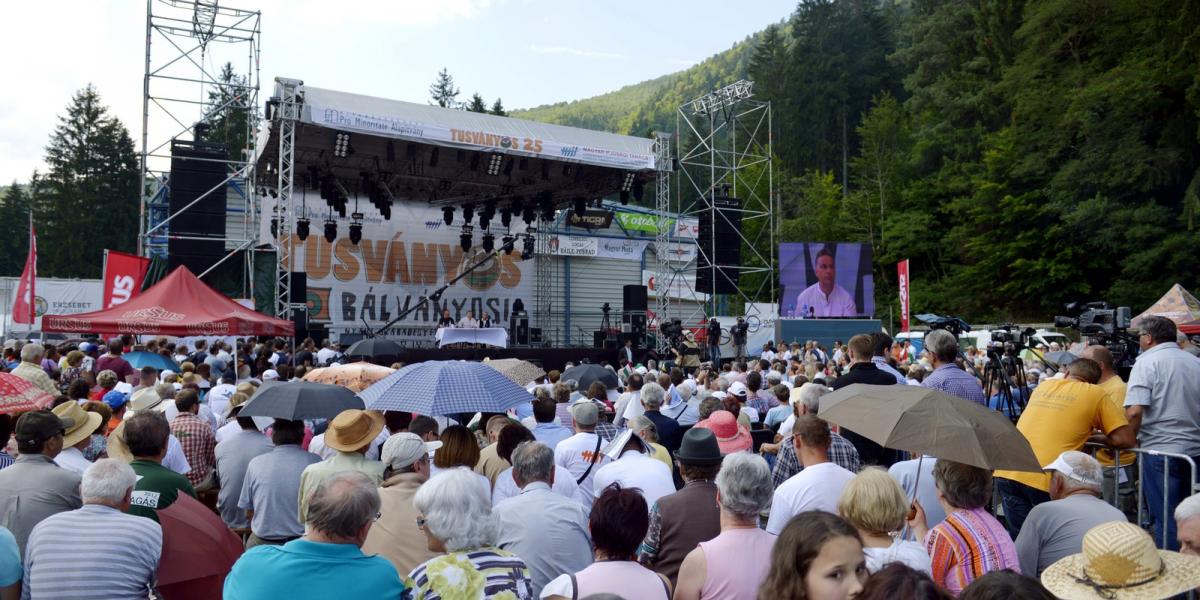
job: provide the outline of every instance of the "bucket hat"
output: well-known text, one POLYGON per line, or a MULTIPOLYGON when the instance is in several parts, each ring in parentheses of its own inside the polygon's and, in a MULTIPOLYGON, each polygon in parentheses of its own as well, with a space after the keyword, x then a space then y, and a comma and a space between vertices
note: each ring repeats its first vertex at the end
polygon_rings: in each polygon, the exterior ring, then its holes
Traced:
POLYGON ((1200 586, 1200 558, 1157 549, 1151 536, 1139 527, 1127 522, 1116 521, 1095 526, 1084 535, 1081 553, 1068 556, 1054 563, 1042 573, 1041 582, 1051 593, 1064 600, 1101 598, 1114 600, 1167 598, 1200 586))

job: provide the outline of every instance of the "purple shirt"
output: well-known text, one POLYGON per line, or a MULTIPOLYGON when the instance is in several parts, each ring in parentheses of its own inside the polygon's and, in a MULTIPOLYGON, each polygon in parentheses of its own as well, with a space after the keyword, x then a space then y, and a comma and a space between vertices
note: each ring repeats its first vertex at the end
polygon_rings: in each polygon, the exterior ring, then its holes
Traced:
POLYGON ((987 406, 987 402, 983 394, 982 387, 977 379, 953 364, 943 364, 935 369, 931 374, 926 377, 922 383, 923 387, 939 390, 969 401, 987 406))

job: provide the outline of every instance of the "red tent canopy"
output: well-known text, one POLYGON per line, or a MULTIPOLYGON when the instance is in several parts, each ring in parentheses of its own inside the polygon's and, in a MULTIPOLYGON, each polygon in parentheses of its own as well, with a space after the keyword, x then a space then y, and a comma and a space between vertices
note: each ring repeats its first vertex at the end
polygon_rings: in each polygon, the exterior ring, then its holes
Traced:
POLYGON ((112 334, 148 334, 182 336, 264 335, 289 337, 294 335, 294 325, 291 321, 274 318, 246 308, 203 283, 185 267, 181 266, 150 288, 126 302, 110 309, 70 315, 43 315, 43 330, 47 332, 70 332, 112 334))

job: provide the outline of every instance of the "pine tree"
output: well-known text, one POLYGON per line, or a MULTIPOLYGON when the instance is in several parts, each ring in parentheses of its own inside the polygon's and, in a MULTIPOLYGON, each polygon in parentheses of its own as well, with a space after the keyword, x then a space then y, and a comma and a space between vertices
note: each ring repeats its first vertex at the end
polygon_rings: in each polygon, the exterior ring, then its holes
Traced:
POLYGON ((483 113, 487 113, 488 109, 485 101, 478 93, 474 93, 465 107, 466 110, 470 112, 483 113))
POLYGON ((39 232, 39 274, 52 277, 100 277, 101 257, 104 248, 132 253, 136 247, 138 227, 138 161, 133 142, 124 126, 106 111, 95 88, 90 85, 75 94, 50 139, 44 159, 50 169, 43 177, 36 177, 31 185, 35 222, 39 232))
POLYGON ((0 276, 19 276, 23 268, 28 246, 28 217, 31 206, 28 193, 14 181, 0 202, 0 276))
POLYGON ((457 98, 459 90, 454 84, 454 80, 445 67, 438 74, 437 80, 430 86, 431 104, 446 108, 456 108, 458 103, 457 98))
POLYGON ((749 60, 749 75, 755 83, 755 96, 761 99, 773 101, 776 110, 781 110, 786 100, 785 86, 787 82, 787 55, 786 42, 778 24, 771 24, 762 32, 749 60))
POLYGON ((508 114, 504 107, 500 98, 498 98, 493 104, 490 110, 490 114, 501 116, 508 116, 508 114))
POLYGON ((253 109, 249 106, 247 90, 243 87, 248 85, 248 77, 237 75, 228 61, 222 68, 217 80, 213 84, 217 89, 208 93, 209 105, 205 108, 208 113, 206 120, 210 127, 206 140, 226 143, 228 148, 228 156, 230 160, 247 160, 242 156, 247 144, 247 123, 253 109))

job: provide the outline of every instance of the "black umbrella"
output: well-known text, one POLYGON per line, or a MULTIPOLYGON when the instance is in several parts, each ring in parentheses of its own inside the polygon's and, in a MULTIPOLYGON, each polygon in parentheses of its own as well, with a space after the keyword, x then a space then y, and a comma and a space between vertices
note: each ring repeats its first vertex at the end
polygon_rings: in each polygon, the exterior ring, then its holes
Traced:
POLYGON ((350 346, 345 353, 346 357, 352 361, 358 360, 387 359, 395 360, 400 356, 402 349, 396 342, 381 338, 367 338, 357 342, 350 346))
POLYGON ((363 401, 355 396, 354 392, 342 386, 300 381, 265 385, 244 405, 238 416, 258 416, 292 420, 315 419, 330 419, 346 409, 365 409, 363 401))
POLYGON ((584 393, 594 381, 600 381, 609 389, 615 389, 620 385, 616 373, 602 366, 594 364, 582 364, 565 370, 561 375, 560 380, 573 380, 577 382, 577 389, 584 393))

